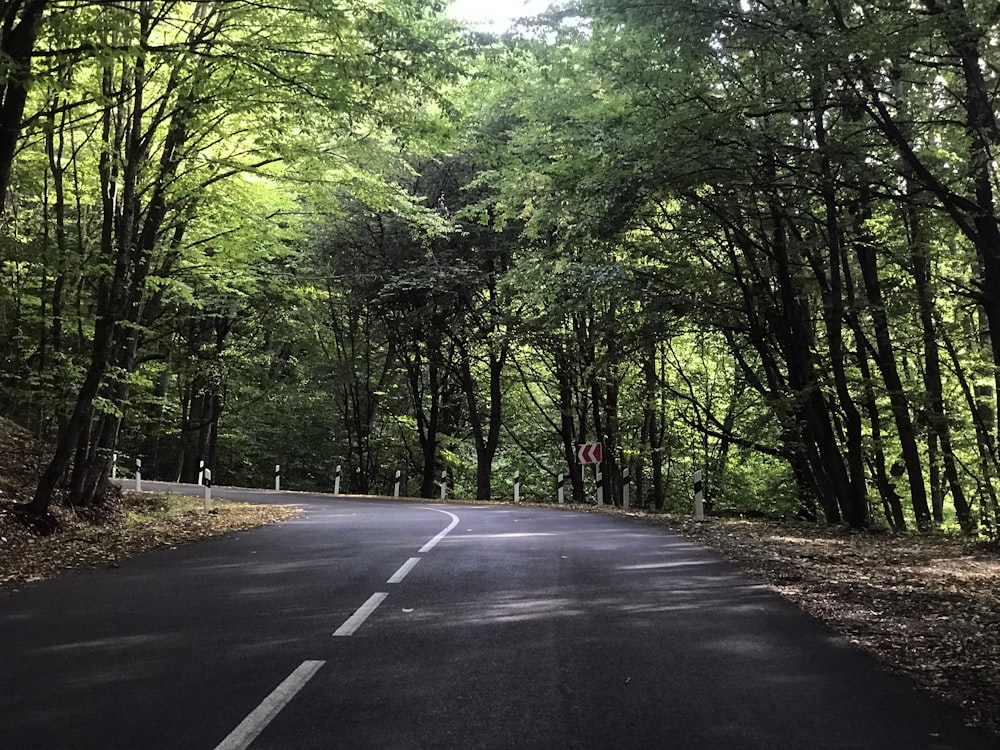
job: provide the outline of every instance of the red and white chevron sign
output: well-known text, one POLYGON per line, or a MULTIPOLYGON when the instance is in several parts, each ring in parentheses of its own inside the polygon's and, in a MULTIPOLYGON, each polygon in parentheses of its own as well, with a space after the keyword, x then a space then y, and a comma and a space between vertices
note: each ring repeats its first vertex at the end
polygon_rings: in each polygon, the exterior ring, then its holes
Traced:
POLYGON ((602 443, 587 443, 578 445, 577 454, 578 463, 583 464, 594 464, 601 463, 602 459, 602 443))

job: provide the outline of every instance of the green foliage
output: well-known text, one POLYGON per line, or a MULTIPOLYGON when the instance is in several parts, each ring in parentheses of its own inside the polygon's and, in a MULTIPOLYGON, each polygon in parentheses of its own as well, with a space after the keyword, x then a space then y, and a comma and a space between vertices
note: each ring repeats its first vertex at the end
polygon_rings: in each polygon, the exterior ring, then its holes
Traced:
MULTIPOLYGON (((459 494, 510 497, 513 472, 520 469, 525 501, 550 501, 556 474, 577 471, 570 458, 577 442, 604 441, 610 497, 617 500, 621 469, 630 467, 641 503, 686 510, 692 470, 703 469, 717 511, 814 516, 832 522, 927 526, 927 516, 995 536, 1000 524, 996 487, 1000 304, 990 210, 994 197, 996 58, 990 23, 976 8, 956 9, 951 21, 890 3, 842 11, 817 1, 790 5, 586 0, 550 14, 530 35, 463 39, 435 5, 409 0, 321 5, 295 0, 281 8, 250 3, 63 5, 45 15, 0 241, 0 407, 43 432, 62 426, 92 365, 101 319, 115 320, 113 352, 89 405, 94 435, 119 434, 122 451, 146 457, 151 472, 191 479, 200 459, 214 462, 218 480, 270 486, 278 462, 289 486, 330 489, 338 463, 351 490, 387 493, 399 468, 411 493, 431 494, 443 468, 459 494), (108 289, 116 278, 124 285, 118 309, 108 289)), ((576 491, 592 497, 590 475, 576 491)))

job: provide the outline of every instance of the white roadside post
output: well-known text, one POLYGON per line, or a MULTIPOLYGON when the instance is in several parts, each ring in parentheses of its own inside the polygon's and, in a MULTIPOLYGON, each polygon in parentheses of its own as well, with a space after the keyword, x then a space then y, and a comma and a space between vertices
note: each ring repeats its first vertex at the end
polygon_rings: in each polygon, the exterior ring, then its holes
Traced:
POLYGON ((565 504, 565 477, 563 473, 558 474, 557 489, 557 499, 559 504, 565 504))
POLYGON ((445 500, 447 496, 447 490, 448 486, 447 483, 448 475, 446 470, 443 470, 441 474, 441 492, 440 499, 445 500))
POLYGON ((622 491, 623 509, 627 511, 630 509, 630 489, 631 479, 629 467, 625 466, 622 471, 622 481, 623 487, 622 491))
POLYGON ((703 475, 702 470, 699 469, 694 472, 693 479, 695 497, 694 501, 695 517, 696 521, 704 521, 703 475))
POLYGON ((395 473, 395 478, 393 496, 397 498, 400 496, 401 480, 401 470, 397 469, 395 473))
POLYGON ((280 464, 275 464, 275 491, 280 491, 280 480, 281 476, 280 469, 280 464))
POLYGON ((334 495, 339 497, 340 491, 342 466, 337 464, 335 478, 334 495))
POLYGON ((597 506, 604 506, 604 498, 603 475, 601 469, 601 465, 597 463, 596 472, 596 476, 595 480, 597 497, 597 506))
POLYGON ((200 486, 204 484, 205 461, 200 459, 199 464, 199 470, 197 484, 200 486))
POLYGON ((520 489, 521 483, 519 470, 516 470, 514 476, 514 488, 513 492, 514 498, 514 503, 517 504, 520 502, 520 489))
POLYGON ((112 480, 117 479, 117 460, 118 456, 117 452, 113 452, 112 463, 111 476, 112 480))
POLYGON ((141 473, 142 463, 141 458, 137 458, 136 461, 135 488, 136 492, 141 491, 141 473))
POLYGON ((212 511, 212 497, 211 493, 212 479, 212 471, 208 468, 203 468, 204 492, 204 506, 206 511, 212 511))

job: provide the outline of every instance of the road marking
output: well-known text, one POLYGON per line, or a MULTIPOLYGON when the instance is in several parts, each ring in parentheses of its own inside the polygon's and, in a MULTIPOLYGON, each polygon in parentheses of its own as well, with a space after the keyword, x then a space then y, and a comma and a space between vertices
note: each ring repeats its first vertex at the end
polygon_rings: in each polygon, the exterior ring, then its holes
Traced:
POLYGON ((252 712, 218 745, 214 750, 245 750, 263 730, 325 663, 324 661, 305 661, 295 670, 252 712))
POLYGON ((400 583, 406 576, 416 565, 422 559, 418 557, 411 558, 399 568, 387 582, 387 583, 392 584, 400 583))
POLYGON ((447 511, 435 508, 425 508, 431 510, 448 515, 453 519, 450 525, 439 533, 424 545, 419 551, 421 553, 426 553, 435 547, 459 522, 459 518, 454 514, 447 511))
POLYGON ((385 599, 389 593, 374 593, 348 620, 346 620, 332 635, 336 637, 350 636, 354 633, 385 599))
POLYGON ((471 539, 488 539, 516 538, 545 537, 558 536, 559 534, 551 532, 523 532, 521 533, 511 532, 509 533, 481 534, 472 534, 461 536, 457 536, 454 538, 471 539))
MULTIPOLYGON (((374 594, 348 619, 332 634, 336 637, 342 637, 351 636, 379 606, 387 597, 389 593, 379 592, 374 594)), ((448 515, 452 519, 450 524, 420 548, 420 553, 426 553, 435 547, 459 522, 458 516, 447 511, 436 508, 424 508, 448 515)), ((410 559, 399 568, 387 582, 391 584, 401 582, 405 577, 422 558, 415 557, 410 559)))

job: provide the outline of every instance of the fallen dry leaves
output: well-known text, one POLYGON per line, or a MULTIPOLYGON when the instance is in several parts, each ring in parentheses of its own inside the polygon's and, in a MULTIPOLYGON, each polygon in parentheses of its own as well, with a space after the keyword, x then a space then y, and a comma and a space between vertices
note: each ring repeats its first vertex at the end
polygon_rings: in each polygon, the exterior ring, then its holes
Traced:
POLYGON ((0 418, 0 589, 14 589, 24 584, 49 578, 67 569, 117 565, 118 561, 155 548, 169 547, 261 526, 298 515, 298 510, 284 507, 216 501, 214 513, 205 513, 202 500, 175 496, 168 498, 155 493, 113 492, 99 509, 77 512, 60 496, 49 509, 57 524, 55 533, 40 536, 15 519, 15 507, 30 499, 48 456, 48 447, 29 433, 8 420, 0 418))
POLYGON ((20 585, 49 578, 67 569, 114 566, 121 560, 156 548, 169 547, 215 537, 288 519, 299 514, 298 509, 279 506, 216 501, 210 514, 201 507, 202 499, 176 497, 169 500, 151 493, 125 492, 116 507, 105 513, 98 523, 78 518, 71 510, 61 506, 52 509, 60 524, 53 534, 43 536, 33 533, 14 518, 12 503, 0 501, 0 589, 15 589, 20 585))

